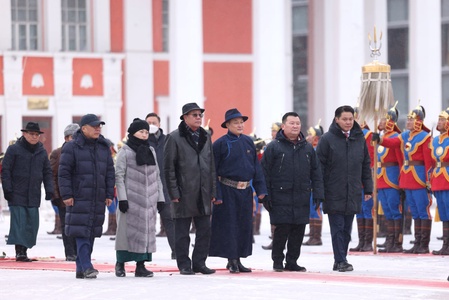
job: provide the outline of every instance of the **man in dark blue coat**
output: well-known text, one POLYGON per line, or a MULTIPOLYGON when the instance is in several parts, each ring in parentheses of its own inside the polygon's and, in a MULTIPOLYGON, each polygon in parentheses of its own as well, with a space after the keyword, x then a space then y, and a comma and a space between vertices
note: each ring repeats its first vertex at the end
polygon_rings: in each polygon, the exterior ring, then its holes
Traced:
POLYGON ((313 190, 314 203, 319 203, 324 198, 323 191, 323 182, 320 167, 313 146, 307 142, 301 131, 301 122, 299 116, 296 112, 289 112, 283 115, 281 129, 277 134, 276 139, 268 144, 261 161, 265 176, 268 194, 263 201, 264 207, 269 211, 271 224, 276 226, 274 230, 272 251, 273 269, 279 272, 284 270, 305 272, 306 268, 298 265, 297 261, 300 255, 301 245, 303 241, 306 224, 309 224, 310 197, 313 190), (288 239, 286 256, 283 250, 288 239), (283 264, 284 256, 286 260, 285 269, 283 264))
POLYGON ((331 232, 334 257, 333 270, 342 272, 353 271, 353 266, 347 262, 346 258, 351 237, 352 225, 355 214, 360 213, 362 204, 362 187, 364 188, 365 200, 370 200, 373 190, 373 185, 370 164, 370 158, 364 135, 360 126, 354 119, 354 109, 350 106, 341 106, 335 110, 335 118, 328 131, 320 140, 317 147, 317 154, 321 164, 325 190, 324 195, 323 212, 328 215, 331 232))
POLYGON ((99 120, 97 116, 92 114, 87 114, 81 118, 80 129, 73 135, 73 140, 65 144, 62 150, 60 161, 58 182, 61 197, 67 207, 65 233, 76 238, 77 250, 78 255, 76 259, 76 278, 95 278, 98 273, 91 263, 91 256, 95 237, 100 237, 102 233, 102 227, 105 217, 105 206, 111 205, 114 194, 115 177, 114 166, 108 142, 101 134, 101 128, 105 123, 99 120))
POLYGON ((45 199, 50 201, 53 195, 52 174, 47 152, 39 140, 40 135, 44 133, 40 129, 39 124, 34 122, 29 122, 24 130, 22 128, 23 135, 16 143, 8 147, 3 160, 1 178, 5 198, 8 202, 11 216, 10 223, 10 230, 7 244, 15 245, 16 255, 16 261, 28 262, 33 261, 27 257, 27 249, 33 247, 36 243, 37 234, 39 226, 39 209, 41 201, 41 184, 44 183, 45 190, 46 194, 45 199))
POLYGON ((157 114, 153 112, 148 114, 145 119, 150 126, 150 134, 148 140, 150 145, 155 149, 156 153, 157 160, 160 171, 160 177, 163 185, 164 197, 166 202, 162 209, 159 211, 161 226, 161 232, 157 236, 164 236, 164 232, 167 237, 168 242, 171 249, 171 259, 176 259, 175 244, 175 235, 174 222, 171 216, 171 203, 166 184, 164 172, 164 148, 165 144, 166 136, 163 131, 160 127, 160 118, 157 114))
POLYGON ((227 268, 232 273, 251 272, 251 269, 243 266, 239 260, 252 254, 253 191, 251 187, 251 182, 259 199, 263 199, 267 193, 264 177, 262 172, 253 140, 248 136, 243 134, 244 123, 248 118, 234 108, 227 111, 225 115, 225 120, 220 127, 228 129, 228 133, 220 138, 213 144, 213 148, 217 178, 217 196, 214 202, 211 227, 211 238, 209 255, 228 258, 227 268))

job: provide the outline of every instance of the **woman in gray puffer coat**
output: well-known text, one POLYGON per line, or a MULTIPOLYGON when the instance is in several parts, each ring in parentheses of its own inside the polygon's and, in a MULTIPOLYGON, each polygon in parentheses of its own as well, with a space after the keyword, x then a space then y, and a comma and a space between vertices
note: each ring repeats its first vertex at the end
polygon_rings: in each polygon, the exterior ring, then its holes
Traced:
POLYGON ((145 268, 144 261, 152 261, 152 253, 156 251, 156 223, 157 209, 161 209, 165 202, 155 151, 148 143, 149 131, 149 125, 145 120, 135 119, 128 129, 128 141, 118 153, 116 164, 116 182, 119 204, 119 211, 117 215, 118 225, 116 235, 116 245, 115 245, 117 260, 115 271, 117 278, 126 276, 124 263, 128 261, 136 261, 135 277, 152 277, 153 273, 145 268))

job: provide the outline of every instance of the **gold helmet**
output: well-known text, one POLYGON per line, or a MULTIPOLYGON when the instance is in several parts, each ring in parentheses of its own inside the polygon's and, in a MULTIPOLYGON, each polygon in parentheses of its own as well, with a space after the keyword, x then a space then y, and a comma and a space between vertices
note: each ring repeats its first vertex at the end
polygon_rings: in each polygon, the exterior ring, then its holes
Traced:
POLYGON ((439 117, 447 119, 446 120, 446 122, 444 127, 445 131, 449 131, 449 107, 448 107, 439 114, 439 117))
POLYGON ((310 128, 307 130, 308 135, 313 136, 311 137, 316 136, 321 137, 324 133, 323 127, 319 124, 321 123, 321 119, 319 119, 318 124, 312 127, 308 127, 310 128))
POLYGON ((418 105, 417 107, 410 111, 408 115, 406 116, 410 119, 414 119, 414 130, 417 131, 423 130, 427 132, 431 132, 430 131, 423 123, 424 119, 426 115, 424 107, 422 105, 418 105))
POLYGON ((386 120, 385 129, 388 132, 396 131, 396 132, 400 133, 401 131, 397 125, 398 117, 399 117, 399 113, 396 107, 398 103, 398 101, 396 101, 395 105, 391 108, 389 109, 385 115, 386 120))

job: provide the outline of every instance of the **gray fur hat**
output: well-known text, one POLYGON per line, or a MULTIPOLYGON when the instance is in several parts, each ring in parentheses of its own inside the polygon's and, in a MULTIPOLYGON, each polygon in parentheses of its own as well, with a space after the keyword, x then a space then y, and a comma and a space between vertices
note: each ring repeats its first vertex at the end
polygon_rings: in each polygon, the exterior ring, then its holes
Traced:
POLYGON ((74 123, 71 124, 69 124, 64 130, 64 137, 72 135, 81 127, 78 124, 74 123))

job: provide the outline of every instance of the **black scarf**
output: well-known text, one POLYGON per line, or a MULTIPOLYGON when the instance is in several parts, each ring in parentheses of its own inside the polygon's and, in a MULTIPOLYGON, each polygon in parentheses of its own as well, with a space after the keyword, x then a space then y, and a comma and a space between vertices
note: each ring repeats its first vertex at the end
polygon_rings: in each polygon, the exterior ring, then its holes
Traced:
POLYGON ((133 150, 136 152, 136 161, 137 165, 155 165, 155 159, 149 145, 148 140, 143 140, 138 138, 133 135, 128 135, 128 139, 126 144, 133 150))
POLYGON ((35 153, 36 149, 38 148, 39 142, 35 144, 31 144, 23 137, 22 136, 22 140, 25 147, 29 152, 34 153, 35 153))

